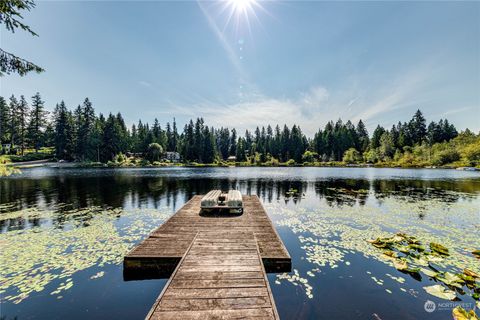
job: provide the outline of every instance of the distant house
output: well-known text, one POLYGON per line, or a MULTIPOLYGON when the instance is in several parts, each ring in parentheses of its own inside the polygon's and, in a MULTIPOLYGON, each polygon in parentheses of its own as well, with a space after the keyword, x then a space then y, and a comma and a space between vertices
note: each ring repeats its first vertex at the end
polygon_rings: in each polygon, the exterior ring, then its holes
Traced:
POLYGON ((165 151, 163 159, 168 160, 174 162, 179 162, 181 158, 179 153, 177 152, 166 152, 165 151))
POLYGON ((235 162, 236 160, 236 156, 229 156, 227 159, 227 161, 231 162, 235 162))

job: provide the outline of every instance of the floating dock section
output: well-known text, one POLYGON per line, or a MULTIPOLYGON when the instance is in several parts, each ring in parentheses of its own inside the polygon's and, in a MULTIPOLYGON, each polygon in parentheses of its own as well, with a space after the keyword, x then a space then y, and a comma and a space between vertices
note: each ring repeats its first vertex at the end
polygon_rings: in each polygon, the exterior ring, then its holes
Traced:
POLYGON ((244 211, 241 215, 224 214, 220 215, 202 214, 200 208, 201 196, 195 196, 141 243, 124 257, 124 276, 126 280, 170 277, 159 297, 148 314, 146 319, 211 319, 246 318, 279 319, 266 275, 267 272, 289 272, 291 268, 291 258, 257 196, 243 196, 244 211))

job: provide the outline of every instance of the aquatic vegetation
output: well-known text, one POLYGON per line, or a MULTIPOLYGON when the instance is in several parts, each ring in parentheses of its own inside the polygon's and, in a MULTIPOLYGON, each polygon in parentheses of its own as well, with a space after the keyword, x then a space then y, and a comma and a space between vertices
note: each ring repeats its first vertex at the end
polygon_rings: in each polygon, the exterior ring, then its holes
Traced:
MULTIPOLYGON (((411 197, 384 197, 380 194, 368 197, 362 205, 354 204, 362 200, 343 191, 342 198, 350 197, 351 202, 343 202, 348 205, 334 205, 325 198, 308 206, 308 199, 294 208, 286 207, 277 202, 265 206, 278 226, 287 228, 297 235, 306 260, 320 270, 314 271, 306 270, 306 277, 313 277, 324 268, 333 269, 342 264, 347 265, 347 255, 356 254, 393 266, 405 273, 416 275, 424 274, 430 277, 438 277, 435 281, 443 280, 455 285, 457 279, 450 277, 466 269, 478 274, 480 270, 478 261, 472 253, 478 246, 479 221, 480 217, 475 205, 470 202, 475 200, 471 200, 446 203, 435 198, 413 201, 411 197), (392 232, 401 232, 403 243, 396 245, 394 250, 388 247, 392 245, 381 241, 370 244, 367 240, 382 238, 389 238, 392 232), (406 239, 407 234, 413 234, 417 237, 406 239), (406 258, 405 251, 414 253, 406 258), (440 269, 450 272, 437 273, 440 269), (437 271, 428 266, 433 265, 437 271)), ((405 282, 405 277, 386 275, 401 284, 405 282)), ((376 284, 381 282, 378 275, 374 275, 376 284)), ((288 278, 282 277, 276 279, 280 283, 288 278)), ((408 288, 399 288, 403 292, 408 292, 408 288)), ((315 286, 313 286, 311 295, 315 293, 315 286)), ((458 278, 468 277, 467 273, 458 278)), ((400 240, 399 236, 394 240, 400 240)))
MULTIPOLYGON (((42 210, 35 208, 0 214, 0 221, 16 218, 46 220, 54 223, 43 224, 27 229, 14 230, 0 234, 0 242, 2 255, 0 273, 0 292, 2 299, 16 303, 21 302, 34 292, 41 292, 50 284, 61 283, 49 294, 57 295, 73 287, 74 283, 71 277, 78 272, 93 267, 102 267, 108 264, 119 264, 123 261, 123 257, 134 244, 143 238, 169 215, 163 211, 150 209, 134 210, 126 210, 110 208, 92 207, 62 212, 62 225, 54 222, 59 213, 54 210, 42 210)), ((101 271, 94 275, 89 279, 95 279, 103 276, 105 272, 101 271)))
POLYGON ((444 287, 441 285, 434 285, 430 286, 424 287, 425 291, 434 296, 444 299, 448 300, 452 300, 456 298, 456 294, 455 291, 449 289, 444 287))
POLYGON ((468 312, 460 306, 456 306, 452 311, 452 315, 455 320, 479 320, 479 318, 476 314, 474 310, 469 310, 468 312))
MULTIPOLYGON (((444 257, 449 255, 449 249, 438 243, 431 242, 429 246, 432 251, 427 251, 423 245, 414 236, 410 236, 403 233, 399 233, 390 237, 378 238, 367 241, 377 248, 384 250, 383 254, 393 260, 394 267, 398 270, 407 273, 419 274, 421 271, 429 277, 445 284, 450 288, 456 288, 462 290, 464 285, 469 289, 472 289, 472 297, 478 298, 478 294, 475 290, 480 287, 475 280, 480 277, 477 273, 469 269, 464 269, 462 273, 454 274, 448 271, 442 272, 435 268, 434 264, 442 261, 444 257), (430 267, 428 268, 422 268, 418 266, 430 267)), ((440 285, 423 287, 430 294, 443 299, 452 300, 456 298, 456 292, 440 285)))
POLYGON ((303 288, 307 297, 310 299, 314 298, 313 297, 312 290, 312 286, 308 283, 308 279, 300 276, 298 270, 294 269, 292 274, 287 273, 283 273, 279 275, 277 275, 277 280, 274 282, 277 284, 281 284, 280 280, 286 280, 291 283, 295 286, 299 286, 303 288))
POLYGON ((18 174, 22 172, 17 168, 9 166, 2 164, 0 164, 0 177, 5 176, 9 176, 13 174, 18 174))

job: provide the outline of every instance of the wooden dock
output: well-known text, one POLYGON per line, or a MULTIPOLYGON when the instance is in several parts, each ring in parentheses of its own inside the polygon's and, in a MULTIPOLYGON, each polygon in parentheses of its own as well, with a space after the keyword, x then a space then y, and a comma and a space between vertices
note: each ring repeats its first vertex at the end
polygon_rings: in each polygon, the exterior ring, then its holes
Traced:
POLYGON ((124 274, 126 279, 170 277, 161 294, 148 314, 147 319, 171 319, 175 318, 200 319, 258 318, 263 319, 279 319, 266 276, 266 272, 286 272, 291 270, 291 260, 289 254, 278 235, 257 196, 243 196, 244 210, 243 215, 201 215, 200 210, 201 196, 195 196, 176 213, 127 255, 124 260, 124 274))

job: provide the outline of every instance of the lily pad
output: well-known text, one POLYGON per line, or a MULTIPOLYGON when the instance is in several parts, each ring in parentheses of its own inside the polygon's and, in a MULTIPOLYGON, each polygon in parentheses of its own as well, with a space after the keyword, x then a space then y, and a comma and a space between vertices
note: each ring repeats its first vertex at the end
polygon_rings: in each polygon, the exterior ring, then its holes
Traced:
POLYGON ((448 248, 447 248, 442 245, 437 243, 431 242, 430 244, 430 248, 431 250, 444 255, 449 255, 449 251, 448 248))
POLYGON ((442 285, 437 284, 437 285, 428 286, 423 288, 426 292, 436 297, 448 300, 452 300, 456 298, 456 296, 455 292, 442 286, 442 285))
POLYGON ((466 269, 463 270, 464 274, 473 278, 480 278, 480 275, 475 272, 471 270, 466 268, 466 269))
POLYGON ((446 272, 442 274, 438 274, 435 278, 440 281, 450 286, 453 286, 458 288, 462 288, 462 285, 464 282, 460 277, 456 275, 449 272, 446 272))
POLYGON ((432 270, 424 268, 419 269, 425 274, 430 277, 435 278, 438 274, 439 273, 432 270))
POLYGON ((452 311, 452 315, 455 320, 477 320, 479 319, 477 315, 475 314, 474 310, 467 311, 460 306, 456 306, 452 311))

